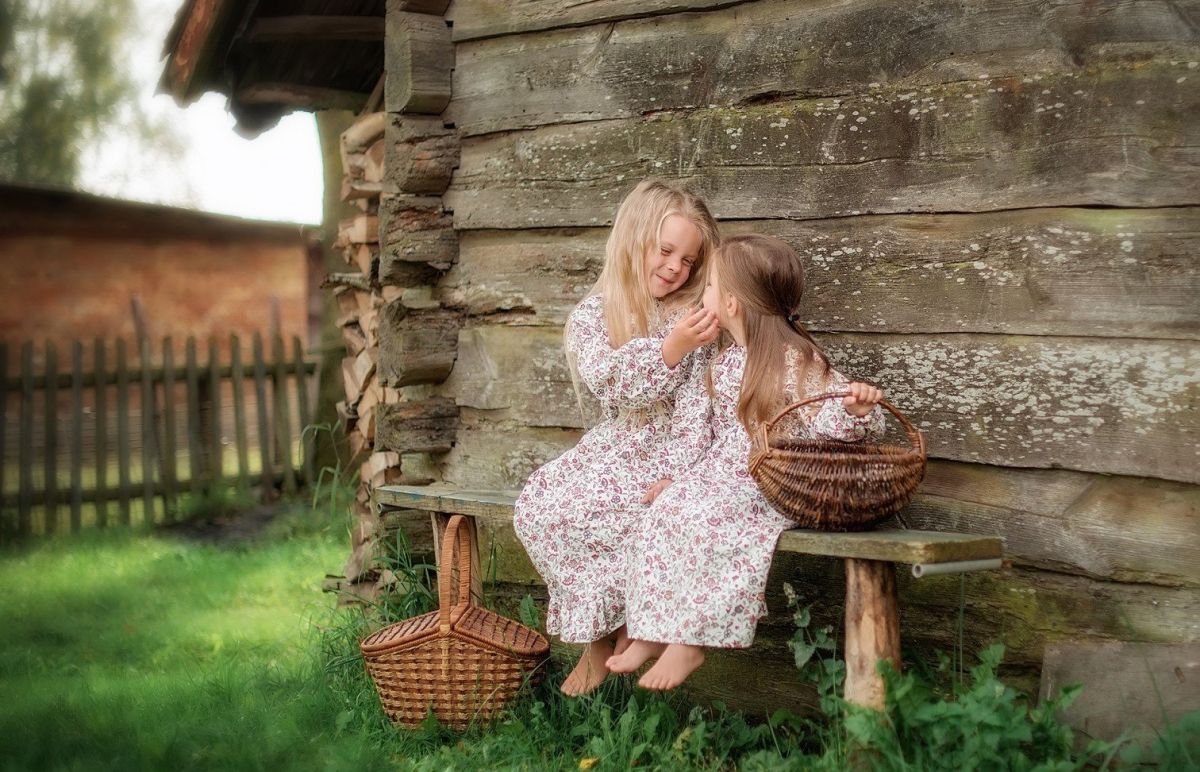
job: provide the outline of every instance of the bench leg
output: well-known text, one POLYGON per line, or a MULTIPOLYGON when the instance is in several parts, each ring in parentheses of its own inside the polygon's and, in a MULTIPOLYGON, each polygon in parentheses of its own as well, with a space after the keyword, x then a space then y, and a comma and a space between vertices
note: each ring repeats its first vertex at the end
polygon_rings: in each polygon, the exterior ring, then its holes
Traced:
MULTIPOLYGON (((466 516, 472 539, 471 568, 472 572, 471 593, 473 601, 476 605, 483 605, 482 578, 481 562, 479 551, 479 536, 476 518, 472 516, 466 516)), ((439 512, 430 512, 434 539, 435 563, 441 566, 441 547, 447 524, 453 515, 439 512)))
POLYGON ((876 669, 879 659, 888 659, 898 671, 900 663, 899 611, 895 567, 891 562, 847 558, 845 562, 846 579, 845 644, 846 678, 844 696, 848 702, 878 710, 884 710, 884 684, 876 669))

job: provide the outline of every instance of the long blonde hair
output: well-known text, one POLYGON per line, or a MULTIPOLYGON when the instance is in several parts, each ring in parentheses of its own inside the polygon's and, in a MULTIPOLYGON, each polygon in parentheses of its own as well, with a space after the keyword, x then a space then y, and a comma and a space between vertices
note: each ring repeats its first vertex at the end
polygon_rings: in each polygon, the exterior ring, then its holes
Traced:
POLYGON ((716 270, 719 289, 735 296, 741 308, 745 336, 746 362, 743 374, 737 415, 749 432, 759 423, 772 417, 786 399, 784 390, 789 348, 797 353, 799 368, 820 367, 824 376, 832 370, 827 356, 799 322, 798 311, 806 286, 802 259, 792 247, 778 238, 756 234, 732 236, 723 242, 713 260, 709 270, 716 270))
POLYGON ((703 289, 704 264, 721 241, 717 224, 703 200, 683 187, 655 178, 649 178, 640 182, 623 200, 617 212, 606 246, 605 261, 600 275, 588 296, 601 294, 610 345, 616 349, 634 338, 648 335, 656 319, 655 304, 645 273, 644 260, 649 249, 657 248, 663 223, 671 215, 681 216, 697 227, 702 237, 700 249, 686 282, 663 301, 668 308, 698 301, 703 289))

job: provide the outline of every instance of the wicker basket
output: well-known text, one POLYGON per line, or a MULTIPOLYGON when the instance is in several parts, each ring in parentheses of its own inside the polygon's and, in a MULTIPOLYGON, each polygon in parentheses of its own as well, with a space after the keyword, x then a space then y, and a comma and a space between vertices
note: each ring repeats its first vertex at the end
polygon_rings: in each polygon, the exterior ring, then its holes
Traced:
POLYGON ((539 681, 549 649, 548 641, 535 630, 471 603, 471 531, 464 516, 451 517, 445 532, 439 572, 439 610, 390 625, 363 639, 360 646, 368 671, 375 684, 386 713, 394 723, 411 727, 420 724, 431 711, 443 725, 460 731, 472 723, 485 722, 498 715, 524 684, 539 681), (456 559, 458 566, 457 598, 452 598, 452 569, 456 559))
POLYGON ((805 528, 832 531, 865 530, 896 513, 908 503, 925 474, 926 450, 924 436, 897 409, 885 400, 880 403, 897 418, 907 432, 911 447, 868 443, 853 443, 822 439, 804 439, 774 435, 772 430, 783 417, 802 406, 822 400, 845 397, 848 391, 821 395, 794 403, 760 426, 753 440, 749 470, 766 499, 781 513, 805 528))

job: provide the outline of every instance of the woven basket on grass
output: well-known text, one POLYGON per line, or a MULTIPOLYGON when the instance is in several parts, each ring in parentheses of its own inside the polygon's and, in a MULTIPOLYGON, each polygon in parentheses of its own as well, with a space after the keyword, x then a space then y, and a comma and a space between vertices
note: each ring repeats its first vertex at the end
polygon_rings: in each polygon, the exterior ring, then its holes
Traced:
POLYGON ((804 528, 834 531, 865 530, 896 513, 908 503, 925 473, 926 449, 924 437, 898 410, 885 400, 880 403, 897 418, 907 432, 911 447, 884 444, 843 442, 824 439, 805 439, 776 435, 772 430, 784 416, 805 405, 822 400, 848 396, 848 391, 817 396, 794 403, 760 426, 753 439, 749 470, 766 499, 781 513, 804 528))
POLYGON ((396 623, 365 638, 360 645, 368 671, 373 680, 387 714, 394 723, 412 727, 420 724, 431 711, 442 724, 459 731, 474 723, 486 722, 497 715, 524 684, 539 681, 549 649, 548 641, 539 633, 519 623, 471 603, 471 531, 464 516, 450 518, 444 536, 439 573, 439 610, 396 623), (458 571, 457 598, 452 597, 452 570, 457 559, 458 571))

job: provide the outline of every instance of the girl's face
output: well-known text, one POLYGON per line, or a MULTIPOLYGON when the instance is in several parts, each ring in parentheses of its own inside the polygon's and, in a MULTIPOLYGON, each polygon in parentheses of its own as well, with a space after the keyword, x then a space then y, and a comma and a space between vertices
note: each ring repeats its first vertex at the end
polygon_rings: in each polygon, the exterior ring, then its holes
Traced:
POLYGON ((681 287, 689 278, 692 266, 698 258, 703 242, 701 231, 690 221, 680 215, 669 215, 662 223, 658 245, 651 248, 645 257, 644 266, 647 280, 652 296, 656 299, 662 299, 681 287))
POLYGON ((716 261, 720 259, 719 253, 711 257, 707 272, 705 288, 702 299, 702 304, 704 309, 716 315, 720 327, 729 332, 736 342, 744 345, 744 337, 739 305, 735 297, 721 289, 719 282, 716 261))
MULTIPOLYGON (((707 271, 706 284, 702 299, 702 307, 717 316, 718 322, 724 326, 724 305, 721 301, 722 294, 719 286, 717 272, 715 264, 710 263, 707 271)), ((712 260, 718 259, 714 255, 712 260)))

